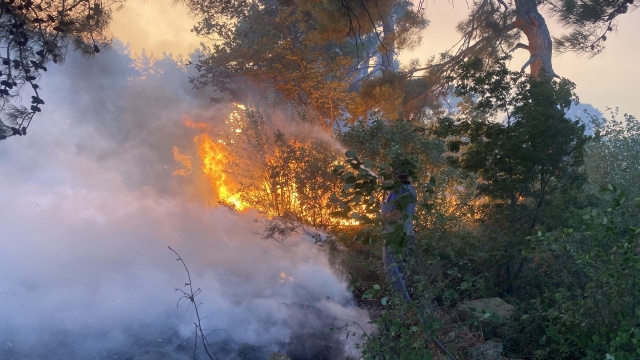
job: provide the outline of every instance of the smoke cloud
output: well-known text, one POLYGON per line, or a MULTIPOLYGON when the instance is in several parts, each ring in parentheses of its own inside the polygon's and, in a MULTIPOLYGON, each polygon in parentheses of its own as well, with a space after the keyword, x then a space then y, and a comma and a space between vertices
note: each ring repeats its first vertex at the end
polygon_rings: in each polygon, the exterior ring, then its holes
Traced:
POLYGON ((193 310, 173 291, 187 283, 186 271, 167 247, 176 249, 189 266, 194 286, 203 289, 198 297, 204 327, 221 359, 265 358, 274 351, 288 351, 294 359, 320 355, 332 360, 354 354, 353 344, 344 343, 344 334, 328 331, 328 327, 354 321, 366 325, 367 315, 355 306, 343 280, 330 268, 325 251, 302 236, 289 237, 283 245, 260 237, 255 214, 239 214, 225 208, 207 206, 213 198, 208 182, 195 166, 190 176, 171 176, 181 165, 174 160, 173 147, 189 151, 195 131, 183 126, 184 115, 196 121, 223 121, 231 107, 209 105, 210 92, 192 90, 187 81, 189 68, 167 56, 152 63, 148 58, 132 59, 125 46, 119 44, 91 60, 71 54, 64 66, 51 69, 41 83, 46 106, 25 137, 0 142, 0 245, 0 359, 183 359, 193 357, 193 310))

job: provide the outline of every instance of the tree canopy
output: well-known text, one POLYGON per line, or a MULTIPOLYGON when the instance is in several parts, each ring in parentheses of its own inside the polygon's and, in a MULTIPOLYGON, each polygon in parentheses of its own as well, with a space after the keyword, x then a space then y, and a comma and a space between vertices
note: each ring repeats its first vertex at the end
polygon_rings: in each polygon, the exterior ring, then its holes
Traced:
POLYGON ((554 1, 517 0, 511 6, 501 0, 477 0, 472 3, 469 17, 457 26, 462 38, 455 50, 422 67, 413 63, 400 69, 397 59, 398 52, 419 44, 421 31, 428 25, 423 2, 350 0, 334 1, 287 0, 183 0, 197 20, 194 32, 211 40, 198 67, 200 74, 192 80, 196 87, 214 86, 233 99, 257 86, 274 90, 285 98, 304 106, 321 123, 328 126, 338 119, 349 115, 354 120, 373 110, 379 111, 387 118, 422 116, 426 108, 436 106, 436 98, 448 91, 447 77, 463 62, 474 57, 480 57, 490 62, 519 49, 527 50, 530 55, 522 70, 529 67, 531 77, 536 79, 557 77, 552 60, 552 50, 597 53, 602 51, 607 32, 615 30, 615 19, 635 7, 633 1, 554 1), (546 24, 544 13, 555 16, 570 32, 554 39, 546 24), (251 86, 245 86, 238 79, 248 80, 251 86), (519 42, 523 34, 527 39, 527 43, 519 42))
POLYGON ((113 9, 123 3, 121 0, 96 1, 88 0, 78 0, 69 2, 56 0, 35 1, 31 0, 3 0, 0 4, 0 59, 2 63, 0 67, 0 140, 17 135, 25 135, 36 113, 41 112, 44 101, 39 95, 38 80, 42 73, 47 71, 47 66, 50 62, 57 63, 64 61, 65 54, 69 45, 89 56, 99 53, 103 47, 109 44, 110 40, 106 33, 113 9), (31 95, 29 108, 22 105, 21 97, 31 95))

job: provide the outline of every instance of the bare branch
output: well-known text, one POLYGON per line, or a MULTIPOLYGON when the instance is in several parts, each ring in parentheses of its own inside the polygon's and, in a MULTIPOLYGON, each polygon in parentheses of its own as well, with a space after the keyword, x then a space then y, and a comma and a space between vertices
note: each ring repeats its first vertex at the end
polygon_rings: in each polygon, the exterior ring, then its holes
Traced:
MULTIPOLYGON (((214 351, 213 353, 212 347, 202 329, 201 324, 201 318, 199 314, 199 305, 195 301, 196 296, 201 293, 201 289, 197 289, 194 291, 189 271, 187 265, 177 252, 169 246, 168 248, 179 257, 176 260, 181 262, 183 265, 187 274, 188 282, 184 285, 189 287, 189 292, 185 291, 179 288, 175 288, 175 291, 183 294, 178 301, 178 306, 181 299, 186 298, 192 303, 196 314, 197 322, 194 322, 196 339, 196 347, 197 345, 197 340, 199 337, 206 352, 210 360, 220 360, 214 351)), ((194 360, 196 357, 196 350, 194 346, 194 360)))

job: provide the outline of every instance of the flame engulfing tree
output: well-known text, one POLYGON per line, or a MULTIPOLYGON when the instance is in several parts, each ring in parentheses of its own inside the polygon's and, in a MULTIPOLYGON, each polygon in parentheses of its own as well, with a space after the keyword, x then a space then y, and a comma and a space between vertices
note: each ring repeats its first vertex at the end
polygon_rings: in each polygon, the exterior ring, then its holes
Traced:
POLYGON ((95 1, 91 0, 60 1, 56 0, 1 0, 0 8, 0 141, 15 135, 25 135, 28 128, 35 114, 41 111, 41 106, 45 103, 39 94, 37 81, 49 62, 58 63, 63 62, 68 45, 72 44, 79 51, 89 56, 99 53, 110 41, 105 32, 110 21, 112 9, 121 4, 122 0, 95 1), (32 94, 29 109, 21 104, 21 95, 25 92, 32 94))
MULTIPOLYGON (((287 133, 283 133, 272 120, 273 116, 283 116, 284 106, 275 115, 268 110, 252 106, 237 105, 237 110, 233 111, 227 121, 228 128, 216 135, 208 125, 186 122, 187 126, 198 129, 201 133, 194 138, 202 165, 202 170, 210 181, 218 202, 239 211, 252 209, 268 216, 285 219, 294 223, 326 228, 346 224, 340 219, 329 214, 337 209, 330 202, 330 195, 340 189, 340 180, 332 174, 331 169, 340 156, 327 139, 318 138, 316 132, 293 120, 287 120, 287 133)), ((295 115, 289 112, 285 117, 293 119, 295 115)), ((176 160, 185 163, 179 156, 176 160)))

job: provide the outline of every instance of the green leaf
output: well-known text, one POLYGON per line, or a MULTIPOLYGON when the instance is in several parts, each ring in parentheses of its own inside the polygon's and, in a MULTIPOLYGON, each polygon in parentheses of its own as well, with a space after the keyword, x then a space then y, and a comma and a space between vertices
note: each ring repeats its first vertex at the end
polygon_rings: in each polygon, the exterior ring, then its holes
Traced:
POLYGON ((373 287, 374 290, 380 290, 380 285, 376 284, 374 284, 373 287))
POLYGON ((349 158, 353 158, 352 159, 357 157, 357 154, 355 150, 348 150, 345 152, 345 156, 349 158))
POLYGON ((367 159, 363 161, 363 164, 364 168, 368 169, 372 169, 373 168, 373 164, 371 160, 367 159))
POLYGON ((416 326, 411 326, 410 330, 413 332, 416 332, 420 329, 416 326))
POLYGON ((444 293, 445 297, 450 298, 454 298, 456 296, 456 292, 452 289, 449 289, 444 293))
POLYGON ((385 305, 386 306, 388 302, 388 297, 383 297, 381 300, 382 305, 385 305))

